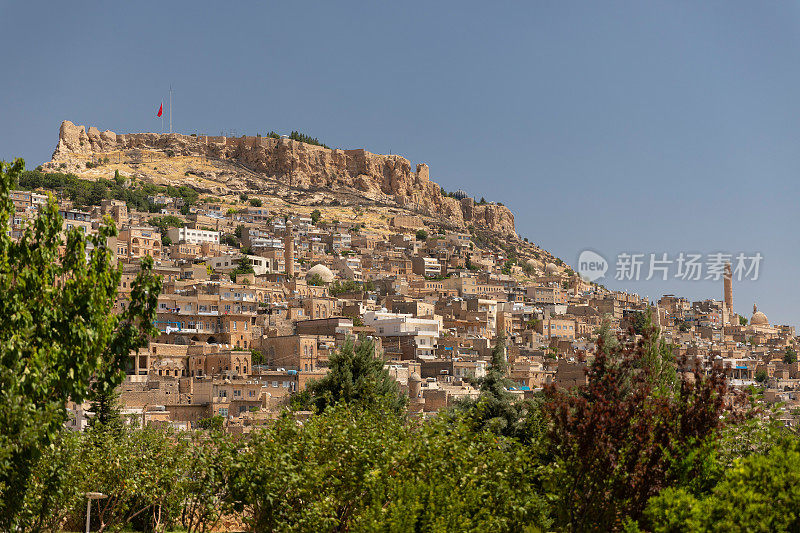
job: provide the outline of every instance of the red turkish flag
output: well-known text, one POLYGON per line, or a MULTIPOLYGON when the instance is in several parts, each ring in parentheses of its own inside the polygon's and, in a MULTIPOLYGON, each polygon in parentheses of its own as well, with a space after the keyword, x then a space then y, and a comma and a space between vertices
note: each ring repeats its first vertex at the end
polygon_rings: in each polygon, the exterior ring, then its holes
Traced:
POLYGON ((162 116, 163 108, 163 103, 161 103, 160 107, 157 114, 157 117, 161 117, 162 116))

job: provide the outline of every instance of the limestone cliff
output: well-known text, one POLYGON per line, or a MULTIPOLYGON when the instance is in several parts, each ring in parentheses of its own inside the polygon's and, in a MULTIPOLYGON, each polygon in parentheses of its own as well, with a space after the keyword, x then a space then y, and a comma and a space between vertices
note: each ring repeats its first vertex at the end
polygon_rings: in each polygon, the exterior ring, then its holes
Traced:
POLYGON ((514 216, 506 207, 494 204, 477 205, 469 198, 460 200, 443 196, 440 187, 429 179, 428 165, 419 164, 412 170, 411 162, 401 156, 373 154, 363 149, 347 150, 325 148, 284 138, 248 137, 244 136, 236 138, 153 133, 121 134, 76 125, 66 120, 61 125, 58 144, 53 155, 53 166, 63 161, 68 161, 76 155, 88 155, 135 150, 154 150, 169 151, 175 155, 196 156, 232 161, 296 188, 304 189, 335 188, 347 187, 360 191, 373 198, 380 197, 406 208, 433 216, 443 217, 460 226, 473 225, 515 237, 514 216))

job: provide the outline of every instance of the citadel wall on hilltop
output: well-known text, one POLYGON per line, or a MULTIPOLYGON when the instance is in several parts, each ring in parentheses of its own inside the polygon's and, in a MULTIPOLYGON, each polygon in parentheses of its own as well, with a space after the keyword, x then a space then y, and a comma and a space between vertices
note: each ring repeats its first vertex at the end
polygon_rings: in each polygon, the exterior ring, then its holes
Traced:
POLYGON ((285 138, 200 136, 146 133, 118 134, 108 130, 101 132, 95 127, 86 128, 65 120, 61 125, 58 144, 52 158, 54 163, 67 160, 74 154, 91 154, 141 149, 170 150, 176 155, 204 157, 235 161, 251 169, 281 181, 289 186, 303 189, 348 187, 367 193, 380 193, 390 197, 401 206, 414 209, 430 215, 448 218, 451 222, 462 226, 473 225, 508 235, 515 235, 514 216, 506 207, 494 204, 478 205, 470 197, 460 200, 442 195, 440 186, 430 180, 428 165, 418 164, 414 169, 408 160, 401 156, 373 154, 363 149, 346 150, 330 149, 285 138))

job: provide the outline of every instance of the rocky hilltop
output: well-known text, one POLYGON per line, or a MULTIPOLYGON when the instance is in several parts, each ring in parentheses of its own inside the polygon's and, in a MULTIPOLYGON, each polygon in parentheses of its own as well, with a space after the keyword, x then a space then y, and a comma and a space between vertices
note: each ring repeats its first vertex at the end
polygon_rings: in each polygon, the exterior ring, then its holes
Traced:
POLYGON ((370 198, 392 203, 411 211, 431 216, 445 218, 452 224, 465 227, 471 225, 510 236, 516 236, 513 215, 508 208, 495 204, 476 204, 471 198, 457 199, 442 195, 440 186, 430 180, 428 165, 418 163, 413 170, 410 161, 401 156, 373 154, 363 149, 346 150, 326 148, 285 138, 278 138, 242 136, 237 138, 153 133, 118 134, 107 130, 102 132, 93 126, 89 129, 64 120, 60 128, 58 144, 47 167, 51 168, 85 157, 142 150, 156 150, 176 156, 192 156, 232 162, 295 189, 307 190, 344 188, 357 191, 370 198))

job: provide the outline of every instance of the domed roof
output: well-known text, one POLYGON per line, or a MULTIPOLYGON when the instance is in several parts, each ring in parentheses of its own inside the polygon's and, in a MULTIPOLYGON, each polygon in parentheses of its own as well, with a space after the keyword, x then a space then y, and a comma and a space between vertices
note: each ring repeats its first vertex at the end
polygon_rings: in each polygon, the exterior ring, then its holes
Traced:
POLYGON ((322 264, 317 264, 308 270, 306 277, 308 279, 312 278, 315 275, 319 275, 323 282, 327 283, 331 283, 334 279, 334 275, 330 269, 326 266, 322 264))
POLYGON ((558 267, 553 263, 547 263, 546 267, 546 271, 548 274, 552 274, 557 272, 558 271, 558 267))
POLYGON ((766 316, 763 312, 757 310, 756 306, 754 303, 753 314, 750 321, 750 325, 755 325, 768 326, 769 324, 768 320, 766 316))

